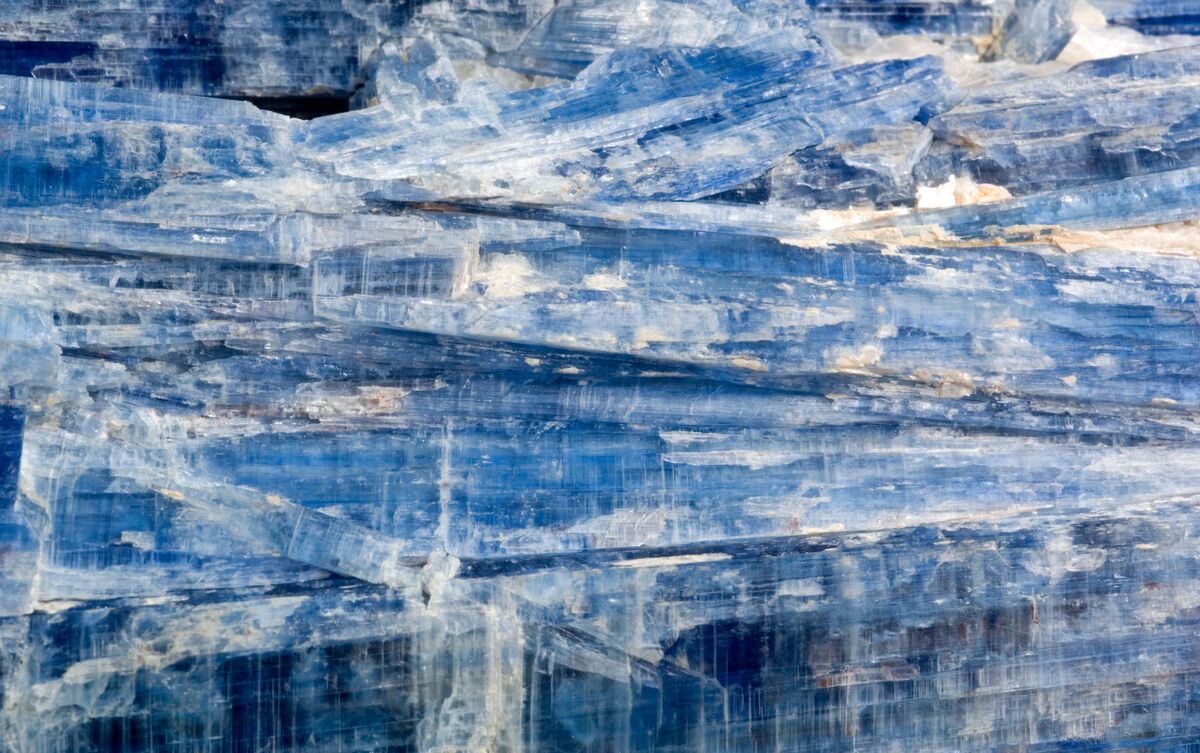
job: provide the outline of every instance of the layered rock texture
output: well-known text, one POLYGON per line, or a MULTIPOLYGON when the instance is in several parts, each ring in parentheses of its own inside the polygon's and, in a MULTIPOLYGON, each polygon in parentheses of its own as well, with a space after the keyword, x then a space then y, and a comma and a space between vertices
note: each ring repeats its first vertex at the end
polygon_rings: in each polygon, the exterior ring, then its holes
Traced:
POLYGON ((1197 751, 1200 739, 1200 40, 1200 11, 1189 2, 1018 0, 457 0, 117 1, 0 0, 0 580, 0 750, 16 753, 624 753, 1197 751))

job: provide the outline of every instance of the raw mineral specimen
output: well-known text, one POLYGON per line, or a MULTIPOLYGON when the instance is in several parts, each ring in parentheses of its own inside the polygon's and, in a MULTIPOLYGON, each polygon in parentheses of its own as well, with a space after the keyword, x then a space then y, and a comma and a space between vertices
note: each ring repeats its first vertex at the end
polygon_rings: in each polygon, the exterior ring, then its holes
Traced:
POLYGON ((731 752, 1192 751, 1200 744, 1200 463, 1198 45, 1162 50, 1127 28, 1141 53, 1089 59, 1098 10, 1126 27, 1184 33, 1188 9, 1177 3, 947 2, 718 0, 517 0, 53 3, 0 2, 0 188, 0 750, 16 753, 731 752))
POLYGON ((1182 48, 1082 63, 1058 75, 1008 81, 974 91, 951 111, 934 116, 929 123, 936 140, 915 172, 925 183, 938 183, 953 175, 968 175, 980 182, 1001 185, 1013 193, 1026 193, 1108 182, 1135 176, 1200 165, 1200 48, 1182 48))
POLYGON ((806 0, 815 17, 845 23, 859 24, 883 34, 920 34, 934 36, 961 36, 986 35, 993 32, 998 21, 1003 21, 1005 6, 1011 6, 1011 2, 988 0, 806 0))
POLYGON ((0 73, 208 95, 252 97, 272 103, 311 111, 338 110, 337 98, 345 99, 354 89, 358 69, 379 35, 398 31, 414 7, 403 0, 395 3, 372 0, 295 0, 228 3, 221 0, 178 2, 171 0, 88 0, 66 3, 41 0, 4 0, 0 5, 0 73))
POLYGON ((1149 35, 1178 34, 1200 34, 1200 10, 1190 0, 1096 0, 1095 6, 1106 14, 1113 24, 1130 27, 1149 35))
POLYGON ((995 44, 995 54, 1024 63, 1040 63, 1055 59, 1068 44, 1076 29, 1072 17, 1076 0, 1015 0, 1015 6, 999 31, 995 44))

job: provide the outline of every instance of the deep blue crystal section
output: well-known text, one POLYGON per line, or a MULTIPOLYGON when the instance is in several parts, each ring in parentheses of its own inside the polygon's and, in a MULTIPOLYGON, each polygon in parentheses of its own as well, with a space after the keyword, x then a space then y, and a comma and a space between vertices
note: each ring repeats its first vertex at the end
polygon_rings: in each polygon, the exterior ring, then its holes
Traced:
POLYGON ((1200 366, 1197 121, 1199 55, 1187 3, 936 0, 525 0, 50 3, 0 0, 0 751, 18 753, 614 753, 1194 751, 1200 739, 1200 515, 1200 366))
POLYGON ((1133 28, 1144 34, 1153 35, 1182 34, 1200 34, 1200 11, 1191 3, 1186 0, 1100 0, 1095 5, 1105 13, 1112 23, 1133 28))
POLYGON ((0 404, 0 508, 11 509, 15 501, 21 453, 21 442, 24 419, 23 411, 16 406, 0 404))

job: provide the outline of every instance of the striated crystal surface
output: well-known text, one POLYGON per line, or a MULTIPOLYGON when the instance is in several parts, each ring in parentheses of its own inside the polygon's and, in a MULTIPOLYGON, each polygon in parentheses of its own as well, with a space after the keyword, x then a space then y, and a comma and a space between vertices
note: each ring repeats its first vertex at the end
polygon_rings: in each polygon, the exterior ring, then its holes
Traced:
POLYGON ((933 117, 929 124, 937 139, 915 172, 924 183, 938 183, 953 175, 968 175, 980 182, 1000 185, 1017 194, 1108 182, 1132 176, 1157 173, 1197 165, 1200 121, 1190 100, 1200 94, 1199 50, 1186 47, 1082 63, 1061 74, 1009 81, 978 89, 951 111, 933 117), (1048 125, 1061 122, 1062 128, 1048 125))
POLYGON ((1132 28, 1144 34, 1153 35, 1180 34, 1200 34, 1200 10, 1187 0, 1096 0, 1094 5, 1103 12, 1113 24, 1132 28))
POLYGON ((1073 13, 1076 4, 1074 0, 1016 0, 1013 9, 1005 20, 994 44, 996 54, 1024 63, 1040 63, 1053 60, 1062 52, 1075 32, 1073 13))
POLYGON ((0 1, 0 750, 16 753, 621 753, 1194 751, 1200 743, 1200 466, 1199 165, 1194 154, 1200 46, 1189 46, 1186 3, 633 0, 225 3, 0 1))
POLYGON ((961 36, 986 35, 992 33, 998 20, 1003 20, 1005 7, 1011 3, 980 0, 806 0, 816 18, 840 24, 860 25, 885 35, 898 34, 918 34, 934 36, 961 36))
POLYGON ((305 112, 339 111, 354 88, 359 67, 382 34, 395 33, 412 13, 413 3, 366 0, 289 0, 270 2, 229 3, 213 0, 183 3, 170 0, 89 1, 64 3, 35 0, 5 0, 0 6, 0 73, 209 95, 253 97, 273 105, 305 112))

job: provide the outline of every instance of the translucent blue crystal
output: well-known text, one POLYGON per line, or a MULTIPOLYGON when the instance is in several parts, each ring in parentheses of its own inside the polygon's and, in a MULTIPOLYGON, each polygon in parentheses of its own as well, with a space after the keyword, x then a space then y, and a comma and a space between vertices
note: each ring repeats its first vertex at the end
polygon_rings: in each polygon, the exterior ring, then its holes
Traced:
POLYGON ((932 131, 920 123, 909 122, 847 134, 841 142, 799 150, 769 172, 766 182, 769 198, 773 203, 791 206, 832 208, 857 205, 884 205, 913 203, 918 188, 914 168, 928 152, 932 142, 932 131))
POLYGON ((35 0, 6 0, 0 7, 0 35, 1 71, 6 74, 210 95, 255 97, 267 100, 314 95, 314 99, 346 98, 353 90, 364 47, 368 52, 375 35, 397 31, 413 11, 409 3, 345 2, 338 0, 293 0, 231 4, 212 0, 181 4, 163 0, 124 2, 94 0, 72 3, 48 3, 35 0))
POLYGON ((99 205, 142 197, 171 180, 222 180, 266 174, 286 156, 288 118, 263 112, 243 102, 172 96, 131 90, 0 75, 0 141, 4 146, 4 169, 1 200, 5 206, 73 203, 99 205))
POLYGON ((734 3, 727 0, 669 0, 642 4, 631 10, 628 4, 611 0, 571 0, 555 4, 552 11, 542 18, 516 48, 493 56, 494 62, 522 71, 572 79, 597 58, 620 48, 662 46, 737 45, 778 28, 790 27, 803 29, 812 25, 805 5, 761 0, 734 3))
POLYGON ((1154 35, 1173 34, 1200 34, 1200 14, 1194 4, 1186 0, 1095 0, 1094 5, 1106 15, 1112 23, 1133 28, 1144 34, 1154 35))
POLYGON ((998 237, 1033 238, 1055 226, 1086 229, 1108 229, 1150 226, 1193 219, 1200 210, 1200 167, 1188 167, 1084 186, 1044 192, 989 204, 980 204, 922 212, 872 223, 873 227, 893 226, 897 227, 936 226, 960 238, 998 237))
POLYGON ((998 35, 997 54, 1024 63, 1039 63, 1055 59, 1068 43, 1075 31, 1072 15, 1075 5, 1074 0, 1016 0, 1015 6, 1006 19, 998 35))
POLYGON ((1140 35, 1187 31, 1185 6, 1099 1, 1116 29, 1069 3, 716 0, 198 3, 1 3, 0 147, 0 750, 16 753, 522 753, 1190 751, 1198 741, 1200 364, 1198 330, 1200 175, 1193 148, 1200 47, 1140 35))
POLYGON ((923 182, 936 183, 951 175, 966 174, 979 181, 1002 185, 1015 193, 1064 188, 1196 165, 1198 120, 1192 100, 1199 95, 1200 49, 1189 47, 1083 63, 1061 74, 1033 79, 1020 79, 976 90, 951 111, 929 120, 937 140, 915 172, 923 182))
POLYGON ((816 18, 861 24, 883 34, 904 34, 919 33, 937 36, 962 36, 983 35, 991 33, 997 18, 997 11, 1004 4, 975 0, 806 0, 816 18))
POLYGON ((924 111, 941 109, 954 92, 936 60, 924 58, 830 69, 810 38, 779 32, 757 47, 630 49, 599 59, 569 86, 550 86, 495 98, 477 90, 449 105, 421 110, 413 123, 406 108, 393 112, 384 106, 315 121, 305 132, 304 154, 348 177, 394 182, 394 196, 464 198, 500 195, 522 200, 594 197, 605 200, 699 197, 727 190, 766 171, 787 154, 869 125, 909 121, 924 111), (432 166, 440 166, 435 185, 428 182, 432 166), (554 139, 557 130, 570 136, 554 139), (406 128, 395 127, 401 116, 406 128))

